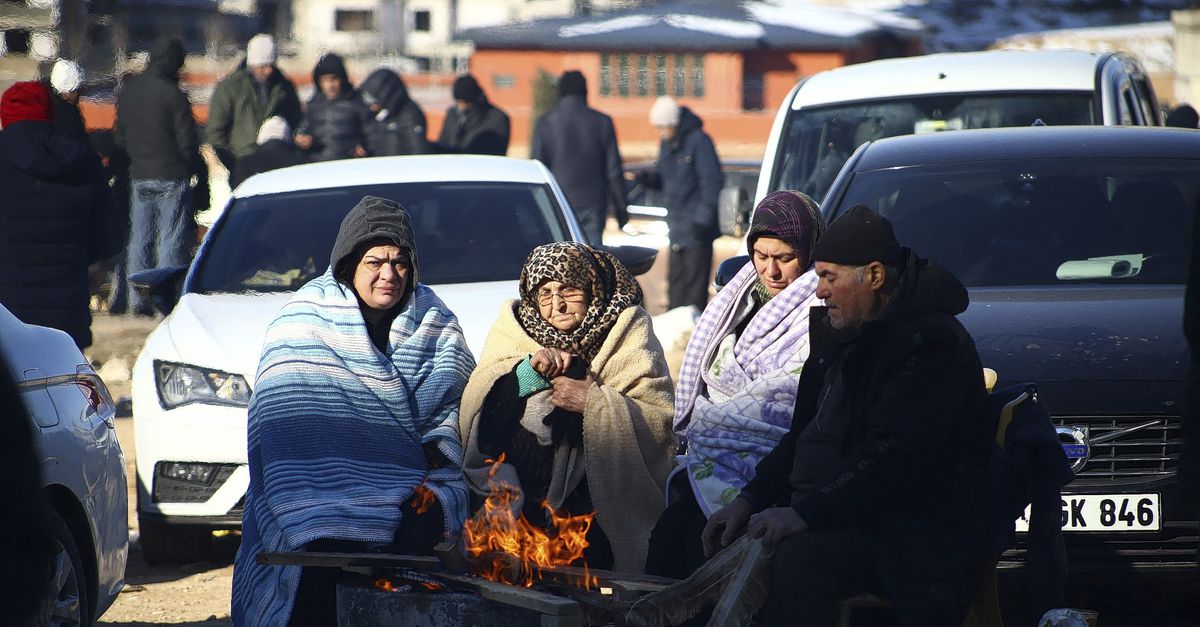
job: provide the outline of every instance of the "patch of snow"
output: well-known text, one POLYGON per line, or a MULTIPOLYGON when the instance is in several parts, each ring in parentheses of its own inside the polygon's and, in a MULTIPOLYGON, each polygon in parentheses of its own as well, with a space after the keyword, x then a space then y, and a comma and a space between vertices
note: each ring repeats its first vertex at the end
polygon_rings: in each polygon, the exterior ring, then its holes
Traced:
POLYGON ((746 2, 743 6, 750 16, 758 22, 835 36, 851 37, 868 33, 884 26, 915 31, 921 31, 922 25, 920 20, 884 11, 859 11, 829 7, 817 6, 811 3, 792 0, 763 1, 746 2))
POLYGON ((664 17, 664 22, 669 25, 678 28, 738 39, 757 39, 765 36, 765 31, 761 23, 748 21, 739 21, 683 14, 669 14, 664 17))
POLYGON ((1173 30, 1169 21, 1088 28, 1060 29, 1015 35, 998 41, 993 47, 1003 49, 1072 49, 1096 52, 1124 51, 1137 58, 1148 72, 1171 72, 1174 66, 1173 30))
POLYGON ((659 17, 643 15, 631 15, 593 22, 581 23, 561 27, 558 32, 559 37, 568 38, 592 35, 597 35, 651 25, 659 21, 659 17))

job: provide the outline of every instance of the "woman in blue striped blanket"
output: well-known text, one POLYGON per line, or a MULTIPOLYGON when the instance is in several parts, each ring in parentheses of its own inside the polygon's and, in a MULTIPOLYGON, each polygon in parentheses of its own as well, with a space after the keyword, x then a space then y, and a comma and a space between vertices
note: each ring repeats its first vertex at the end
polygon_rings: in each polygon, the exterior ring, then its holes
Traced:
POLYGON ((336 570, 257 565, 255 557, 261 551, 429 552, 433 544, 460 530, 466 515, 467 491, 460 467, 462 456, 456 425, 460 398, 474 364, 456 317, 429 288, 419 283, 418 257, 408 213, 394 201, 366 196, 345 217, 332 250, 330 270, 303 286, 281 310, 268 328, 248 416, 248 459, 251 478, 244 509, 243 540, 235 562, 231 611, 235 624, 256 627, 336 624, 336 570))

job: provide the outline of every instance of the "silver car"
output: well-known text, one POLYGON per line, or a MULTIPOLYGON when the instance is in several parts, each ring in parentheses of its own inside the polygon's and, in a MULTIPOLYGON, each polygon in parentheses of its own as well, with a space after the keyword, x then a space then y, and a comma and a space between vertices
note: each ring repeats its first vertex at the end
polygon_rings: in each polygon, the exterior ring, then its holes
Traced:
POLYGON ((107 388, 66 333, 53 329, 25 324, 0 305, 0 357, 15 380, 31 420, 44 493, 52 509, 49 530, 55 545, 54 567, 37 625, 89 625, 109 608, 123 586, 128 547, 128 517, 125 460, 115 432, 115 408, 107 388))

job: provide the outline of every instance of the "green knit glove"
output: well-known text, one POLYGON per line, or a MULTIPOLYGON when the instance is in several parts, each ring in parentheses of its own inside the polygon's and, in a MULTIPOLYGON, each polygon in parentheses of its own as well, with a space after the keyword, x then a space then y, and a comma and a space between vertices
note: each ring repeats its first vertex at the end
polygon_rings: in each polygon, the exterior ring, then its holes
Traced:
POLYGON ((539 373, 535 370, 531 364, 531 354, 517 365, 515 372, 518 382, 518 395, 524 398, 541 391, 550 388, 551 384, 539 373))

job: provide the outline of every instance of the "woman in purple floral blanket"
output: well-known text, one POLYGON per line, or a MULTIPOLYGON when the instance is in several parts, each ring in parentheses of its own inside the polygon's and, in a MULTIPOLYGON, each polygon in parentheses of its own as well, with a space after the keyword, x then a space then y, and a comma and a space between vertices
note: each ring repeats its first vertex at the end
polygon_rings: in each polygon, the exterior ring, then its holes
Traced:
POLYGON ((808 355, 808 310, 821 302, 815 297, 817 278, 812 270, 811 249, 825 227, 817 203, 800 192, 780 191, 767 195, 754 210, 747 238, 750 260, 705 308, 687 347, 676 390, 674 430, 688 445, 668 484, 668 508, 659 519, 651 538, 646 570, 651 573, 683 579, 705 561, 699 539, 707 518, 733 500, 750 479, 759 460, 772 450, 790 426, 800 372, 808 355))

